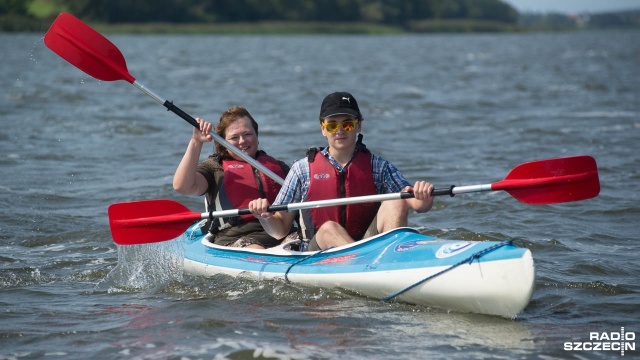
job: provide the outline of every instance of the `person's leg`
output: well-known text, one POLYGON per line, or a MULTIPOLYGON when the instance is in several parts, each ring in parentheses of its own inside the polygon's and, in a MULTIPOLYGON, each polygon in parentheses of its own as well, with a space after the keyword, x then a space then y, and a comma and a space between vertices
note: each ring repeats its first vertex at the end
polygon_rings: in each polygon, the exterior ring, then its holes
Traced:
POLYGON ((365 233, 362 238, 363 239, 367 239, 374 236, 378 235, 379 233, 377 225, 377 216, 376 216, 371 223, 367 229, 365 233))
POLYGON ((325 249, 332 246, 336 247, 352 243, 355 241, 350 237, 345 228, 342 227, 339 223, 331 221, 326 221, 318 230, 314 238, 317 243, 319 249, 325 249))
POLYGON ((408 223, 408 216, 409 206, 405 200, 391 200, 382 202, 377 214, 377 226, 380 233, 392 230, 399 227, 406 227, 408 223))
MULTIPOLYGON (((409 206, 405 200, 391 200, 382 202, 377 214, 377 223, 378 233, 380 233, 400 227, 406 227, 408 223, 408 216, 409 206)), ((316 250, 316 244, 318 249, 325 249, 332 246, 341 246, 354 242, 345 229, 338 222, 328 221, 321 226, 311 242, 308 250, 316 250)))

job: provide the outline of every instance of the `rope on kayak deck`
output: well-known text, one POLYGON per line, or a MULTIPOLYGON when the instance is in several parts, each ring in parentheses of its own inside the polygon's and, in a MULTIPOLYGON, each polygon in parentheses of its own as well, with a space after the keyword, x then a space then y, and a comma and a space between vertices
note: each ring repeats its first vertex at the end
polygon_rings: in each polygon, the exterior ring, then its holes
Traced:
POLYGON ((334 246, 332 246, 325 249, 319 251, 303 258, 295 262, 288 267, 284 275, 285 281, 289 283, 288 275, 289 271, 296 265, 306 260, 322 253, 330 249, 334 248, 334 246))
POLYGON ((437 273, 427 277, 413 284, 408 286, 401 290, 393 294, 388 296, 381 299, 381 301, 386 301, 390 300, 415 287, 425 282, 443 274, 457 267, 466 263, 472 264, 474 260, 478 259, 483 256, 497 249, 507 245, 511 245, 514 240, 507 240, 477 252, 473 254, 469 257, 437 273))

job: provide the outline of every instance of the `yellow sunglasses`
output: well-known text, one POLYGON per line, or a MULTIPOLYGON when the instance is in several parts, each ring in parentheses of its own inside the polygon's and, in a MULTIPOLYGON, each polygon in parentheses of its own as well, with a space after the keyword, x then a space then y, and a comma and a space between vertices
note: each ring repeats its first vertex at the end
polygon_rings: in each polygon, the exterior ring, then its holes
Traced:
POLYGON ((341 122, 331 121, 326 121, 322 122, 323 129, 332 134, 336 134, 340 126, 345 132, 350 132, 354 130, 358 121, 357 117, 352 119, 346 120, 341 122))

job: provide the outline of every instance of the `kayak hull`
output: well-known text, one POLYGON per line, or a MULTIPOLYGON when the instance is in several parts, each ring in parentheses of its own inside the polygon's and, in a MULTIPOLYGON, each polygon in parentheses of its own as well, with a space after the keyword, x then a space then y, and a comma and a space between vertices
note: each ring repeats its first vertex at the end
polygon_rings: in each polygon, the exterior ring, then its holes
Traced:
POLYGON ((316 252, 302 252, 290 250, 288 244, 264 250, 232 248, 213 245, 201 232, 198 225, 194 225, 187 232, 185 238, 185 272, 192 275, 211 276, 221 274, 248 277, 258 280, 284 280, 308 286, 345 289, 361 295, 382 300, 394 300, 407 303, 456 311, 492 315, 513 318, 525 308, 530 300, 534 289, 535 275, 533 259, 530 251, 507 242, 477 242, 440 239, 421 234, 411 228, 399 228, 347 246, 316 252))

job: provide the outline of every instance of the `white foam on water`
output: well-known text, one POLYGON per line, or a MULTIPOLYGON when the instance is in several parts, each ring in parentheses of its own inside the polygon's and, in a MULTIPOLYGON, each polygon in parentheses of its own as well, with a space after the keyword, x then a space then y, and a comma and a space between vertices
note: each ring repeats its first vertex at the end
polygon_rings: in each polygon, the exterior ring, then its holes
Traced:
POLYGON ((172 281, 182 281, 184 256, 183 239, 181 237, 168 241, 149 244, 121 246, 118 247, 118 264, 103 280, 96 285, 96 290, 112 292, 129 291, 151 291, 161 289, 172 281))

